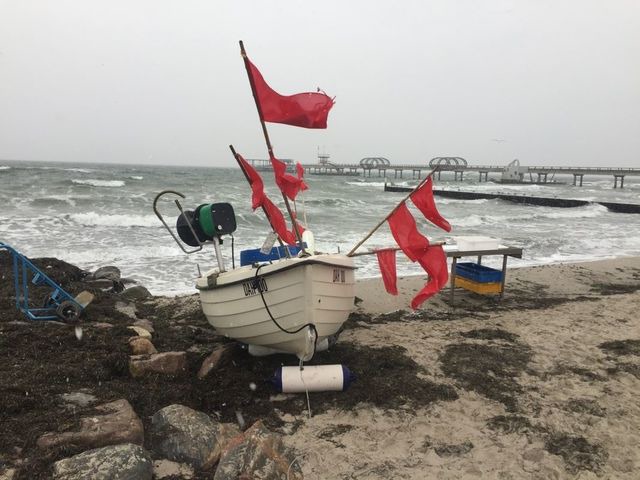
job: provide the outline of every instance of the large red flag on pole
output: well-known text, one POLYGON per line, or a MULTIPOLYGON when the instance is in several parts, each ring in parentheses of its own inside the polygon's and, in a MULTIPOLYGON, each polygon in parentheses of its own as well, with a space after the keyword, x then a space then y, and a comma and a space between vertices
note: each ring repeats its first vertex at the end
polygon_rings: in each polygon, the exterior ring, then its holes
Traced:
POLYGON ((248 70, 254 89, 261 119, 266 122, 278 123, 307 128, 320 129, 327 128, 327 120, 328 114, 335 101, 323 92, 306 92, 287 96, 279 94, 267 84, 259 70, 253 65, 249 59, 245 58, 248 70))
POLYGON ((427 181, 410 195, 410 197, 415 206, 422 212, 426 219, 435 225, 448 232, 451 232, 451 226, 445 218, 441 216, 437 209, 433 195, 433 184, 432 179, 430 176, 427 181))

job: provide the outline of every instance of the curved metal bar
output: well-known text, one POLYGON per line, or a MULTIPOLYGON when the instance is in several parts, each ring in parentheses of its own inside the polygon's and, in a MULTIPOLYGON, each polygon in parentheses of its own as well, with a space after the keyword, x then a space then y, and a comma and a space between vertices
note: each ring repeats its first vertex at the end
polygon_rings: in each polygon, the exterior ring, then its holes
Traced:
POLYGON ((189 250, 185 249, 181 240, 175 235, 162 216, 157 207, 157 203, 161 196, 168 194, 173 194, 185 199, 185 195, 179 192, 172 190, 164 190, 157 194, 153 202, 153 208, 154 212, 159 219, 183 252, 187 254, 195 253, 203 249, 203 245, 200 241, 190 222, 186 216, 182 207, 178 199, 173 199, 177 207, 186 221, 191 231, 199 245, 197 249, 189 250))

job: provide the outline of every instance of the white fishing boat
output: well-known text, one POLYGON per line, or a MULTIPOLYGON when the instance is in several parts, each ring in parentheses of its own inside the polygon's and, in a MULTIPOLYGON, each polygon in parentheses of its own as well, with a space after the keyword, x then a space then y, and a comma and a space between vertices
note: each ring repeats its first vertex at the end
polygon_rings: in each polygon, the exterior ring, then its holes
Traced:
POLYGON ((221 334, 248 345, 250 353, 257 355, 265 355, 273 353, 292 353, 303 359, 309 359, 314 353, 328 348, 353 309, 355 295, 354 262, 352 258, 339 254, 323 254, 294 258, 287 258, 268 263, 257 263, 222 272, 215 268, 197 279, 196 287, 199 291, 203 311, 211 325, 221 334))

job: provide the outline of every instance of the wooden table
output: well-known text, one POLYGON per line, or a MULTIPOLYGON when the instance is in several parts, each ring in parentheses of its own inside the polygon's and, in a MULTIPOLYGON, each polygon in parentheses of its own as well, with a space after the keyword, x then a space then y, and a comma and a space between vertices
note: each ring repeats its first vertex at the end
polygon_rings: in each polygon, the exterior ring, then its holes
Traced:
POLYGON ((477 263, 480 264, 483 256, 498 255, 503 255, 502 272, 502 276, 500 292, 500 297, 502 297, 504 290, 506 274, 507 262, 508 257, 522 258, 523 248, 501 246, 495 249, 477 250, 467 250, 463 251, 451 249, 445 250, 446 256, 453 259, 451 267, 450 284, 450 300, 452 306, 454 299, 455 283, 456 265, 459 258, 471 256, 477 256, 477 263))

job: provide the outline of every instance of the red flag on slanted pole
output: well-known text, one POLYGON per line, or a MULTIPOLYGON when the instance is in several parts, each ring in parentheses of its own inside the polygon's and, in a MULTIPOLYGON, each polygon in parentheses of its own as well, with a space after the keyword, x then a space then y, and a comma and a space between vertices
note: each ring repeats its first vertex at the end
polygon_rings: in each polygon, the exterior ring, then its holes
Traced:
POLYGON ((391 232, 398 245, 411 261, 417 261, 423 254, 429 246, 429 242, 427 238, 422 235, 417 229, 416 223, 414 218, 404 202, 389 216, 388 221, 391 232))
POLYGON ((393 295, 398 295, 397 284, 396 261, 396 253, 395 249, 384 249, 376 251, 376 253, 380 270, 386 291, 393 295))
POLYGON ((250 184, 252 191, 252 207, 254 211, 261 206, 271 226, 278 236, 286 243, 292 245, 296 243, 296 235, 287 229, 285 218, 279 208, 268 198, 264 192, 264 188, 263 181, 259 174, 250 163, 245 160, 241 155, 235 152, 232 147, 232 151, 246 176, 250 184))
POLYGON ((437 209, 433 195, 433 182, 431 177, 428 177, 427 181, 425 182, 412 193, 411 193, 410 197, 415 206, 422 212, 426 219, 435 225, 448 232, 451 232, 451 226, 448 221, 441 216, 437 209))

